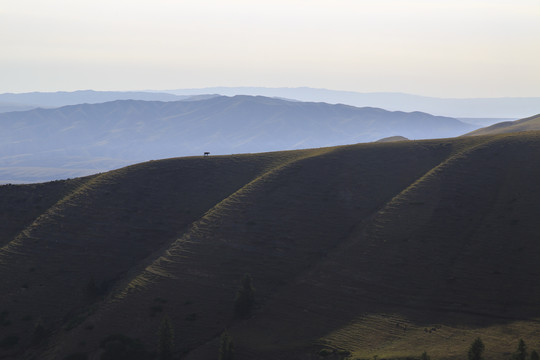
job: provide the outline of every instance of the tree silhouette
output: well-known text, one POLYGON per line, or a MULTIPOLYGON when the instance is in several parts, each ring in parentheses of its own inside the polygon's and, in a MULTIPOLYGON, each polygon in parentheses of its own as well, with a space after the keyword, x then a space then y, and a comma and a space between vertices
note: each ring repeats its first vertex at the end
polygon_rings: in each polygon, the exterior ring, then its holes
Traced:
POLYGON ((233 360, 234 356, 234 345, 232 341, 232 339, 226 330, 222 333, 220 340, 219 359, 220 360, 233 360))
POLYGON ((99 289, 97 286, 93 277, 91 277, 86 286, 85 293, 86 291, 86 295, 89 299, 93 299, 96 298, 99 294, 99 289))
POLYGON ((35 346, 40 345, 48 335, 48 331, 47 331, 42 322, 41 318, 39 318, 34 327, 34 330, 32 336, 32 344, 35 346))
POLYGON ((250 316, 254 306, 255 302, 255 290, 252 285, 252 279, 250 275, 246 274, 243 279, 241 288, 237 291, 234 307, 236 317, 245 318, 250 316))
POLYGON ((527 352, 526 345, 523 339, 520 339, 518 345, 516 352, 513 357, 516 360, 526 360, 527 358, 527 352))
POLYGON ((158 360, 167 360, 172 359, 172 352, 174 344, 174 332, 173 327, 169 318, 166 315, 162 320, 159 328, 158 335, 158 360))
POLYGON ((483 343, 479 337, 475 339, 470 348, 468 352, 468 360, 482 360, 482 355, 485 348, 484 344, 483 343))

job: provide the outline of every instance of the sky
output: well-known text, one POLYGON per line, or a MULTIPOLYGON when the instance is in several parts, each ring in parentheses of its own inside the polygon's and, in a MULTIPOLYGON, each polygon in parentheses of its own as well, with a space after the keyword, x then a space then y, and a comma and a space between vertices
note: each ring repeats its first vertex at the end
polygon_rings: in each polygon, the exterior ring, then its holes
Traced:
POLYGON ((181 89, 218 86, 311 87, 364 92, 399 92, 438 97, 464 97, 540 96, 540 0, 285 0, 260 1, 254 0, 0 0, 0 92, 67 91, 82 89, 107 90, 181 89))

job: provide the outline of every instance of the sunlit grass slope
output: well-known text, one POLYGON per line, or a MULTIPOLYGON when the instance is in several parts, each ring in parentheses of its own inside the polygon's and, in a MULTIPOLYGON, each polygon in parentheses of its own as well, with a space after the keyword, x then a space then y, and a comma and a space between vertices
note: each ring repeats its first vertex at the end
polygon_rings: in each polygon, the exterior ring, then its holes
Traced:
MULTIPOLYGON (((523 134, 366 144, 298 151, 231 156, 180 158, 145 163, 64 184, 42 184, 39 192, 46 195, 48 205, 33 210, 5 230, 0 257, 2 307, 12 324, 0 327, 0 338, 16 333, 20 343, 2 350, 1 355, 58 360, 77 352, 98 359, 103 350, 99 344, 107 335, 118 334, 140 339, 149 351, 156 351, 158 326, 163 315, 170 317, 176 331, 175 355, 188 359, 216 359, 219 336, 225 327, 233 334, 237 359, 317 359, 320 349, 347 351, 355 358, 419 356, 424 349, 436 358, 463 358, 473 338, 483 336, 489 357, 502 360, 522 336, 530 346, 540 349, 538 262, 539 169, 534 166, 540 159, 540 134, 534 132, 523 134), (239 320, 232 315, 235 294, 245 273, 252 275, 258 304, 251 319, 239 320), (33 345, 32 332, 38 318, 49 331, 46 341, 33 345), (89 297, 86 290, 91 280, 100 288, 99 296, 89 297)), ((6 196, 22 198, 23 187, 0 188, 6 196)))

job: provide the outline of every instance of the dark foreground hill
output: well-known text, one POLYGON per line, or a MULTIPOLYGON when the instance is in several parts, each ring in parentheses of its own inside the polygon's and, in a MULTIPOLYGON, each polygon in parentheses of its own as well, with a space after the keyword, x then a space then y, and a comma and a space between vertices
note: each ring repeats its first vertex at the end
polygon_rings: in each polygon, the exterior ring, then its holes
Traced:
POLYGON ((194 157, 152 161, 85 178, 43 184, 0 186, 0 295, 0 357, 23 359, 93 359, 122 358, 128 349, 144 347, 149 354, 157 350, 157 333, 162 317, 169 316, 175 330, 175 359, 217 359, 220 332, 227 328, 235 343, 237 359, 321 359, 326 352, 350 353, 352 359, 417 357, 425 350, 435 359, 463 359, 471 342, 480 335, 486 345, 487 359, 506 359, 522 337, 531 349, 540 349, 539 231, 540 175, 540 133, 532 132, 499 136, 367 144, 249 155, 194 157), (244 274, 251 274, 256 291, 256 305, 249 318, 234 318, 234 299, 244 274))
POLYGON ((196 101, 177 101, 167 102, 130 100, 68 106, 55 109, 41 109, 0 114, 0 182, 42 181, 96 173, 143 161, 176 156, 199 155, 206 151, 217 154, 246 153, 320 147, 371 141, 398 133, 412 139, 449 137, 460 135, 475 128, 452 118, 434 116, 424 113, 391 112, 374 108, 356 108, 352 106, 294 102, 268 98, 244 96, 220 97, 196 101))
POLYGON ((473 136, 484 135, 491 135, 508 133, 526 131, 531 131, 540 130, 540 114, 523 119, 512 121, 507 121, 498 123, 491 126, 485 127, 471 132, 465 135, 473 136))

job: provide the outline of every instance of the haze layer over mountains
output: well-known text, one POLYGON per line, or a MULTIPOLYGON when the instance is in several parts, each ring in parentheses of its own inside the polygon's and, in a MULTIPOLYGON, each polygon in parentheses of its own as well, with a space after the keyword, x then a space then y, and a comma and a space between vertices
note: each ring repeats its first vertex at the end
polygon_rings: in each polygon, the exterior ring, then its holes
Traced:
POLYGON ((180 101, 158 101, 122 100, 102 103, 73 105, 50 109, 38 109, 0 114, 0 182, 17 182, 42 181, 90 174, 148 160, 179 156, 200 155, 207 151, 214 154, 249 153, 310 148, 367 142, 398 135, 411 139, 441 138, 461 135, 477 128, 453 118, 434 116, 419 112, 392 112, 376 108, 358 108, 347 105, 291 101, 257 96, 208 96, 180 101))
MULTIPOLYGON (((338 103, 361 107, 377 107, 393 111, 404 111, 408 112, 419 111, 437 115, 464 118, 479 118, 516 119, 526 117, 536 113, 540 107, 540 97, 465 98, 441 98, 389 92, 365 93, 304 87, 292 88, 238 87, 211 87, 209 88, 166 90, 160 91, 131 91, 127 92, 113 91, 101 91, 83 90, 71 92, 60 92, 50 93, 38 92, 15 94, 10 93, 0 94, 0 112, 23 110, 39 107, 57 107, 85 103, 96 103, 110 101, 131 99, 135 100, 176 101, 210 94, 228 96, 243 95, 262 96, 284 98, 297 101, 338 103)), ((497 121, 482 123, 482 125, 492 125, 497 121)))
POLYGON ((168 90, 171 93, 181 95, 191 95, 208 93, 232 96, 240 94, 251 95, 259 95, 273 97, 281 97, 303 101, 309 101, 333 103, 341 103, 361 107, 367 106, 383 108, 387 110, 398 111, 421 111, 436 115, 464 118, 510 118, 514 119, 522 118, 539 112, 540 104, 540 97, 512 97, 490 98, 441 98, 398 93, 379 92, 375 93, 366 93, 310 88, 306 87, 294 88, 231 87, 210 87, 212 88, 168 90))

